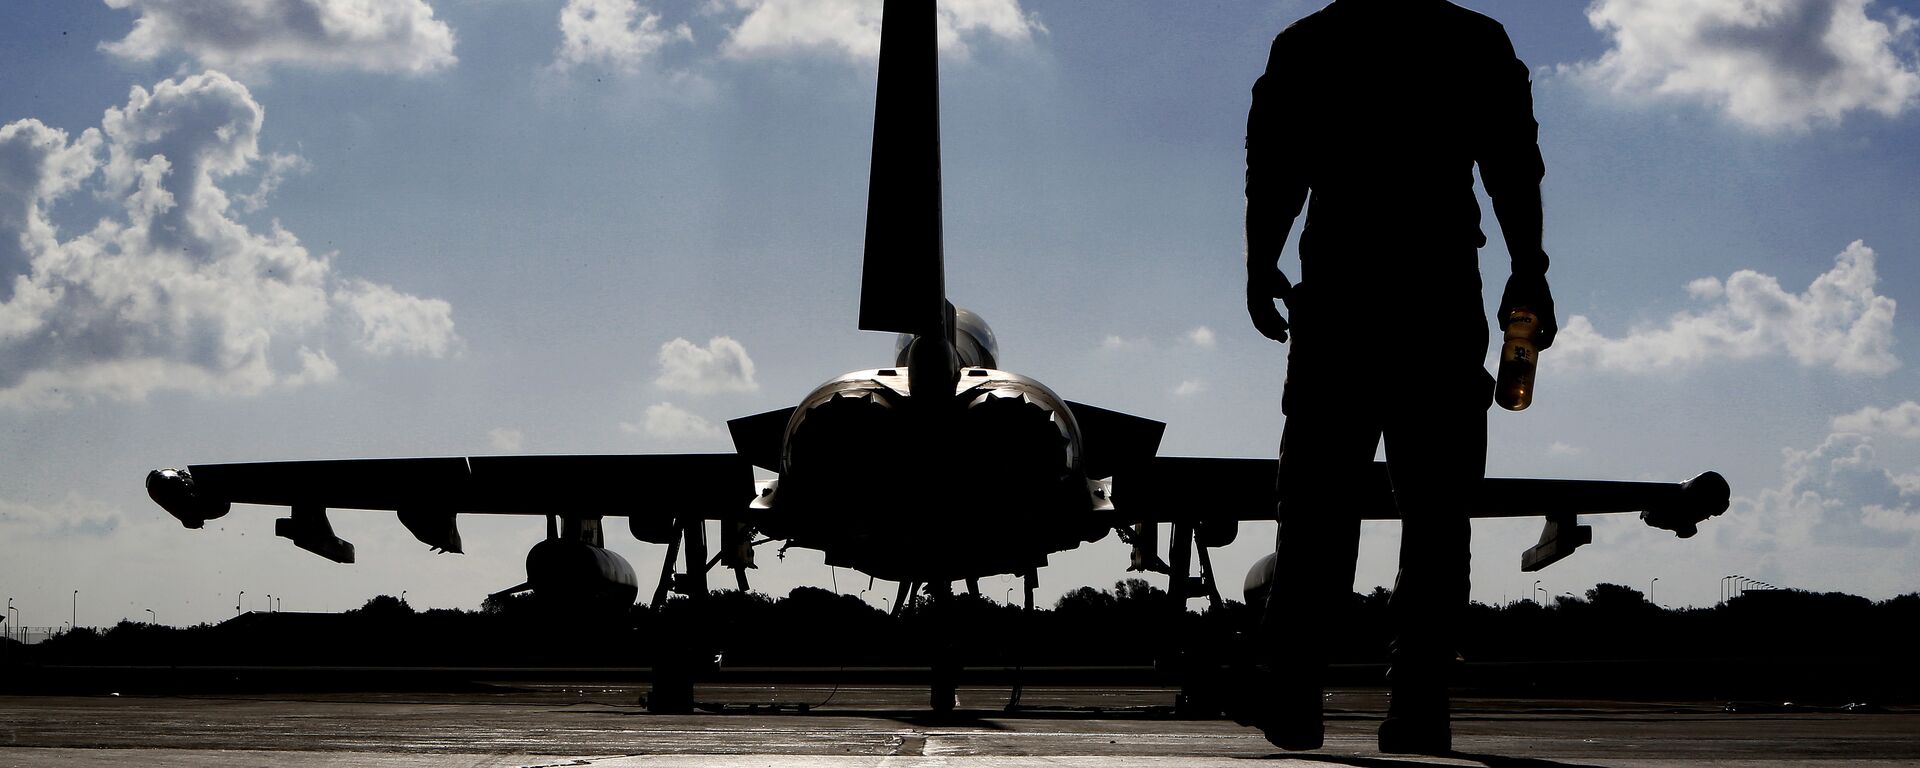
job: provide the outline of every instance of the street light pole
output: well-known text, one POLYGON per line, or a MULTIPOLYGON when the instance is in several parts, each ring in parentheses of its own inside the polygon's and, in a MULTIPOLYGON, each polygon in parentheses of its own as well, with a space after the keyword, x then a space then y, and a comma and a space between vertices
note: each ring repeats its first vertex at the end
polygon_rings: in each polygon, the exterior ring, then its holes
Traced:
POLYGON ((236 600, 236 617, 238 617, 241 613, 244 596, 245 592, 242 589, 238 594, 236 600))
POLYGON ((72 610, 70 624, 72 628, 77 629, 77 597, 80 590, 73 590, 72 603, 72 610))
POLYGON ((157 615, 153 609, 149 608, 144 610, 150 614, 150 622, 157 626, 158 624, 157 619, 157 615))
POLYGON ((1660 578, 1656 577, 1653 577, 1650 582, 1648 594, 1648 602, 1657 605, 1657 604, 1654 600, 1654 588, 1660 578))
POLYGON ((1536 579, 1533 583, 1533 592, 1529 597, 1538 605, 1542 605, 1541 601, 1537 598, 1545 592, 1540 586, 1543 581, 1536 579))

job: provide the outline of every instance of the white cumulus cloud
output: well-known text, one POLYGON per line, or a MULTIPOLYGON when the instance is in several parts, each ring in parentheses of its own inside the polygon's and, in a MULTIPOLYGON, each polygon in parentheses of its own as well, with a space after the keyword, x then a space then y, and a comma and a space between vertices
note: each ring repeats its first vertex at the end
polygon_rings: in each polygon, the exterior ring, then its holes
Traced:
POLYGON ((649 406, 644 413, 640 423, 623 422, 619 425, 623 431, 666 440, 687 441, 712 441, 727 437, 727 430, 696 414, 667 402, 662 402, 649 406))
POLYGON ((1892 352, 1895 300, 1876 293, 1875 251, 1856 240, 1835 257, 1835 267, 1814 279, 1805 292, 1787 292, 1774 277, 1750 270, 1739 270, 1725 280, 1704 277, 1687 285, 1688 293, 1706 307, 1674 314, 1662 325, 1633 329, 1621 337, 1604 337, 1586 316, 1572 316, 1560 333, 1552 352, 1558 365, 1579 365, 1634 372, 1674 368, 1720 359, 1745 360, 1784 353, 1804 367, 1826 366, 1845 373, 1883 375, 1901 366, 1892 352))
POLYGON ((263 161, 258 142, 265 114, 246 87, 216 71, 132 89, 125 107, 106 110, 101 125, 73 138, 30 118, 0 126, 0 407, 58 408, 93 399, 138 400, 159 389, 208 394, 254 394, 274 386, 295 386, 333 380, 339 369, 325 343, 331 329, 359 329, 361 349, 374 354, 446 355, 455 347, 450 305, 334 274, 327 257, 314 255, 276 221, 260 233, 235 220, 224 182, 255 172, 274 174, 273 160, 263 161), (48 215, 50 206, 83 188, 118 209, 84 233, 64 238, 48 215))
POLYGON ((1743 521, 1741 534, 1760 549, 1790 551, 1810 545, 1883 548, 1905 546, 1920 532, 1920 468, 1890 468, 1876 450, 1872 436, 1835 431, 1813 449, 1784 449, 1780 484, 1750 497, 1736 498, 1729 518, 1743 521))
POLYGON ((104 537, 119 529, 125 518, 116 507, 71 492, 60 501, 51 505, 38 505, 0 499, 0 534, 9 537, 29 537, 78 536, 104 537))
POLYGON ((1548 456, 1563 458, 1577 457, 1584 454, 1584 449, 1580 447, 1561 441, 1554 441, 1548 447, 1546 452, 1548 456))
POLYGON ((1179 397, 1186 397, 1198 394, 1206 390, 1206 385, 1204 381, 1199 379, 1187 379, 1182 381, 1172 390, 1172 394, 1179 397))
POLYGON ((1191 331, 1185 336, 1185 340, 1192 345, 1204 348, 1213 348, 1216 344, 1216 335, 1209 327, 1201 326, 1191 331))
POLYGON ((267 156, 257 186, 253 192, 236 196, 243 210, 250 213, 259 211, 265 207, 286 177, 311 170, 311 164, 302 157, 297 155, 275 153, 267 156))
POLYGON ((691 29, 685 24, 663 29, 660 16, 644 7, 636 0, 569 0, 561 11, 559 25, 563 40, 554 60, 555 69, 565 70, 584 65, 595 65, 632 74, 656 50, 674 40, 693 41, 691 29))
POLYGON ((367 352, 383 356, 401 354, 444 357, 454 352, 458 339, 454 332, 450 304, 444 300, 423 298, 398 291, 390 287, 358 279, 343 280, 332 294, 332 301, 344 309, 344 314, 359 328, 358 345, 367 352))
POLYGON ((1832 424, 1835 431, 1872 435, 1889 435, 1903 438, 1920 439, 1920 402, 1906 401, 1888 410, 1870 406, 1855 412, 1833 418, 1832 424))
POLYGON ((1572 67, 1577 75, 1626 98, 1667 97, 1707 102, 1741 124, 1762 129, 1802 129, 1814 124, 1837 122, 1850 113, 1864 110, 1894 117, 1920 104, 1920 71, 1913 58, 1914 19, 1895 9, 1875 9, 1873 0, 1594 0, 1586 10, 1591 25, 1609 38, 1611 46, 1599 59, 1572 67))
POLYGON ((489 442, 493 450, 504 452, 518 452, 524 449, 524 435, 521 430, 508 428, 496 428, 488 431, 489 442))
MULTIPOLYGON (((838 55, 857 60, 872 60, 878 57, 883 0, 715 0, 715 5, 746 13, 721 48, 725 55, 744 58, 814 52, 838 55)), ((941 52, 960 57, 969 54, 969 40, 994 39, 1024 44, 1046 29, 1038 19, 1022 10, 1018 0, 946 0, 937 9, 937 40, 941 52)))
POLYGON ((662 345, 657 356, 663 373, 655 380, 655 385, 663 389, 701 395, 723 392, 750 392, 759 389, 754 377, 754 364, 741 344, 730 337, 712 337, 704 348, 683 338, 676 338, 662 345))
POLYGON ((391 73, 424 74, 455 65, 455 34, 447 23, 434 17, 433 8, 424 0, 105 0, 110 7, 130 10, 137 16, 132 31, 121 40, 101 44, 101 48, 117 56, 146 61, 177 51, 206 67, 253 75, 275 65, 391 73))

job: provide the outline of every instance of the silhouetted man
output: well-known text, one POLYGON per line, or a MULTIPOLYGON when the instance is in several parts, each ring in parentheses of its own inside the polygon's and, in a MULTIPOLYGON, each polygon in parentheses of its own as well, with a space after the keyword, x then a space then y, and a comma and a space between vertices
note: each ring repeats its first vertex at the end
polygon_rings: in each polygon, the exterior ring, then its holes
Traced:
POLYGON ((1273 695, 1254 717, 1273 742, 1289 750, 1320 747, 1326 629, 1351 599, 1360 526, 1355 498, 1368 486, 1372 458, 1384 435, 1391 484, 1403 523, 1399 573, 1393 593, 1392 700, 1379 736, 1382 751, 1438 753, 1450 750, 1446 674, 1455 654, 1451 625, 1464 610, 1469 587, 1469 517, 1483 475, 1492 380, 1483 366, 1489 339, 1476 252, 1486 242, 1472 185, 1476 163, 1513 259, 1498 317, 1520 304, 1540 314, 1542 349, 1555 331, 1541 238, 1540 158, 1528 74, 1499 23, 1441 0, 1339 0, 1285 29, 1274 41, 1267 70, 1254 86, 1247 138, 1247 298, 1252 322, 1266 337, 1291 344, 1282 408, 1287 417, 1280 450, 1278 571, 1262 624, 1275 673, 1273 695), (1284 242, 1304 204, 1309 212, 1299 242, 1301 281, 1292 285, 1277 266, 1284 242), (1276 309, 1274 298, 1285 301, 1291 323, 1276 309))

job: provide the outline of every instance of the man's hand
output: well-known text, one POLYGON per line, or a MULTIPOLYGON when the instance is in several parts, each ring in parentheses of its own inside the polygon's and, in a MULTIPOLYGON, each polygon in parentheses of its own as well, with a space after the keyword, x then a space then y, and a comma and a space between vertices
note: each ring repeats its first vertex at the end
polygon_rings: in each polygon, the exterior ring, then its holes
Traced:
POLYGON ((1535 343, 1537 349, 1543 350, 1551 346, 1558 330, 1553 299, 1544 274, 1513 274, 1506 284, 1496 317, 1503 333, 1507 324, 1506 317, 1514 307, 1526 307, 1537 316, 1535 343))
POLYGON ((1264 336, 1282 344, 1287 342, 1290 325, 1275 305, 1275 299, 1285 300, 1290 297, 1293 286, 1276 270, 1270 273, 1249 275, 1246 292, 1248 313, 1255 327, 1264 336))

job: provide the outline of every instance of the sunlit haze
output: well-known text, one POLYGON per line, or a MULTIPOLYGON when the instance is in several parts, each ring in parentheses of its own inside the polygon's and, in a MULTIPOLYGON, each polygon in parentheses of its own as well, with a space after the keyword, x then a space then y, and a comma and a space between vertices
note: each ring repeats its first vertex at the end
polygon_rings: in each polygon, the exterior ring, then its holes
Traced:
MULTIPOLYGON (((218 621, 240 610, 340 611, 404 589, 412 606, 476 608, 487 593, 521 582, 540 518, 463 517, 466 555, 432 554, 388 513, 334 511, 334 530, 358 547, 358 564, 337 566, 272 535, 277 509, 242 506, 199 531, 185 530, 144 495, 146 471, 197 463, 381 456, 729 451, 726 419, 792 405, 821 380, 892 362, 894 338, 856 330, 880 0, 291 0, 77 0, 0 5, 0 585, 27 627, 218 621), (261 14, 267 7, 305 6, 312 25, 261 14)), ((1504 23, 1533 74, 1545 176, 1546 244, 1563 333, 1542 359, 1533 407, 1490 414, 1490 476, 1676 481, 1716 469, 1732 484, 1733 508, 1687 541, 1623 515, 1590 517, 1595 543, 1537 575, 1518 570, 1538 519, 1476 522, 1473 599, 1495 603, 1624 583, 1668 606, 1713 604, 1730 573, 1784 587, 1885 597, 1920 590, 1920 374, 1911 358, 1920 275, 1920 0, 1831 0, 1791 15, 1745 0, 1463 0, 1504 23)), ((949 296, 992 322, 1004 368, 1042 380, 1065 397, 1167 422, 1162 455, 1272 457, 1278 442, 1285 349, 1254 332, 1241 307, 1243 138, 1250 91, 1273 35, 1318 1, 1213 3, 947 0, 941 4, 945 244, 949 296)), ((778 596, 801 584, 890 599, 895 585, 824 565, 818 551, 764 547, 753 586, 778 596)), ((1041 569, 1039 600, 1126 577, 1127 549, 1111 535, 1041 569)), ((1274 524, 1252 523, 1214 560, 1232 597, 1248 565, 1273 547, 1274 524)), ((1367 524, 1356 589, 1392 583, 1398 525, 1367 524)), ((633 562, 647 596, 665 551, 610 525, 609 545, 633 562)), ((1492 216, 1482 266, 1489 311, 1508 270, 1492 216)), ((985 580, 990 599, 1020 598, 1016 579, 985 580)))

